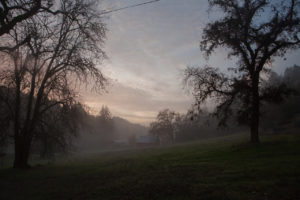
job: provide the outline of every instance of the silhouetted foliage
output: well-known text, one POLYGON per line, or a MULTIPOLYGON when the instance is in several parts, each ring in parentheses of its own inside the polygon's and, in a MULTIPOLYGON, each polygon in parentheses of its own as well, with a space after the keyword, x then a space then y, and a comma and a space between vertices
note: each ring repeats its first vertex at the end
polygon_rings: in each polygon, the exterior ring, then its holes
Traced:
POLYGON ((195 110, 190 110, 185 114, 180 114, 167 109, 160 111, 158 115, 163 116, 163 119, 159 118, 154 122, 150 124, 150 128, 149 133, 157 137, 157 138, 161 143, 165 143, 176 142, 176 143, 192 141, 221 136, 240 133, 244 131, 244 127, 236 127, 236 124, 234 122, 230 121, 226 130, 224 129, 219 129, 217 120, 215 118, 211 117, 210 113, 206 111, 202 111, 198 113, 195 113, 195 110), (169 114, 169 116, 166 115, 169 114))
POLYGON ((108 121, 112 120, 112 116, 110 111, 108 107, 106 106, 102 106, 102 107, 99 114, 99 119, 103 121, 108 121))
POLYGON ((75 104, 70 106, 62 105, 64 106, 56 106, 55 109, 51 109, 51 111, 47 112, 43 119, 47 121, 42 124, 39 124, 36 129, 36 133, 33 139, 33 145, 32 149, 38 153, 39 153, 41 158, 53 158, 56 153, 67 153, 71 148, 73 146, 72 143, 73 138, 77 136, 83 125, 84 127, 83 121, 84 113, 81 112, 82 106, 79 104, 75 104))
POLYGON ((217 106, 215 114, 220 120, 220 125, 225 125, 228 118, 236 115, 241 123, 246 123, 250 126, 252 143, 259 143, 259 137, 258 131, 259 127, 259 119, 261 114, 260 105, 262 101, 275 101, 279 102, 283 100, 283 96, 291 92, 284 84, 275 86, 261 88, 261 77, 262 73, 268 73, 272 59, 277 56, 283 57, 287 51, 299 48, 300 44, 299 34, 300 28, 300 23, 299 10, 300 2, 296 0, 273 2, 265 0, 245 0, 241 1, 237 0, 209 0, 210 6, 220 8, 224 13, 224 17, 209 24, 205 27, 200 45, 201 49, 206 56, 210 56, 217 47, 225 47, 228 51, 228 57, 235 57, 238 61, 236 66, 231 70, 237 75, 233 77, 223 73, 212 67, 208 66, 201 68, 188 67, 185 72, 185 82, 192 88, 197 107, 206 101, 212 99, 216 100, 217 106))
POLYGON ((288 87, 292 89, 292 95, 286 98, 284 102, 280 104, 268 103, 264 103, 262 110, 265 114, 262 118, 263 120, 262 127, 267 131, 271 131, 271 133, 295 133, 299 132, 300 128, 300 106, 299 108, 300 100, 300 83, 299 79, 300 75, 300 66, 295 66, 286 69, 285 72, 282 76, 275 74, 277 73, 272 73, 269 79, 267 84, 273 85, 277 85, 283 83, 288 87))
POLYGON ((97 131, 99 135, 100 134, 105 135, 105 139, 108 140, 106 141, 112 143, 114 137, 113 134, 114 125, 113 122, 113 118, 109 109, 107 106, 102 106, 101 111, 100 109, 100 114, 97 118, 97 122, 98 126, 99 127, 97 131))
MULTIPOLYGON (((38 15, 45 13, 55 15, 61 14, 65 11, 62 9, 60 9, 55 0, 12 0, 6 1, 8 0, 4 0, 0 2, 0 36, 4 37, 9 35, 16 26, 20 26, 20 23, 26 21, 26 20, 30 21, 30 19, 38 15)), ((6 45, 5 43, 1 43, 0 50, 14 50, 18 48, 18 47, 27 43, 31 40, 32 35, 29 33, 14 46, 6 45)))
POLYGON ((97 152, 113 148, 119 148, 121 142, 123 147, 131 147, 135 146, 135 139, 142 135, 147 135, 148 131, 147 127, 138 124, 134 124, 120 117, 112 116, 107 106, 102 106, 101 110, 97 116, 94 116, 87 113, 83 115, 81 121, 82 125, 81 125, 78 138, 76 138, 76 148, 78 152, 97 152))
POLYGON ((10 30, 12 30, 16 24, 25 20, 31 17, 39 12, 42 6, 42 2, 44 4, 46 1, 48 4, 47 9, 49 9, 49 4, 53 2, 52 1, 32 0, 21 0, 12 0, 8 1, 1 1, 0 4, 0 36, 4 34, 8 34, 10 30))
POLYGON ((156 121, 151 123, 150 126, 150 134, 156 136, 160 144, 163 143, 170 141, 173 143, 174 143, 176 137, 176 133, 177 123, 180 119, 180 115, 177 113, 168 109, 166 109, 159 112, 156 118, 156 121))
POLYGON ((76 1, 66 0, 61 1, 55 1, 55 5, 61 11, 56 14, 49 12, 39 12, 26 20, 18 23, 10 30, 10 34, 5 37, 1 37, 1 44, 5 44, 6 48, 1 48, 2 52, 3 62, 1 67, 0 84, 9 90, 6 96, 1 97, 1 103, 5 104, 8 109, 9 120, 12 124, 15 153, 14 167, 20 168, 24 168, 28 167, 28 160, 33 142, 35 138, 40 138, 49 139, 48 135, 42 135, 46 132, 53 137, 51 141, 59 143, 65 142, 62 146, 66 146, 66 142, 63 129, 59 129, 59 127, 65 127, 63 122, 69 118, 64 114, 69 112, 74 104, 76 104, 76 82, 83 82, 87 83, 89 77, 95 84, 94 88, 99 91, 104 88, 106 81, 103 75, 96 66, 97 62, 102 60, 105 56, 101 48, 106 30, 96 7, 95 1, 86 1, 80 0, 76 1), (25 44, 19 46, 19 41, 24 41, 29 35, 31 40, 27 40, 25 44), (56 125, 58 130, 53 129, 56 125))

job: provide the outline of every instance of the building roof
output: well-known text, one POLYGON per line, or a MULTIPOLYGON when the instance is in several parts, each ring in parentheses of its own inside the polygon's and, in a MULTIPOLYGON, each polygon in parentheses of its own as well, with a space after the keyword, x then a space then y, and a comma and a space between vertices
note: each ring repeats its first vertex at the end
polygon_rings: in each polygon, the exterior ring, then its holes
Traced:
POLYGON ((136 143, 144 143, 149 144, 157 142, 156 141, 155 137, 153 136, 140 136, 136 141, 136 143))

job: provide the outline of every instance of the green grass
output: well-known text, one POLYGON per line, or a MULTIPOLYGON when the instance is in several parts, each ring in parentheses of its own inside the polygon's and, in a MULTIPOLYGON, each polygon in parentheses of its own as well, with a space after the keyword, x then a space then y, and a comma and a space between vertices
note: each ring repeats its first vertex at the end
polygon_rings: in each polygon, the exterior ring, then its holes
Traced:
POLYGON ((262 137, 262 144, 255 146, 246 143, 248 137, 240 136, 234 136, 160 148, 104 153, 82 157, 70 158, 46 165, 34 167, 28 170, 0 169, 0 199, 6 200, 15 199, 45 200, 50 199, 78 200, 85 199, 160 199, 164 200, 189 199, 199 199, 203 200, 214 199, 220 200, 224 199, 233 200, 237 199, 270 200, 300 199, 300 136, 292 135, 284 135, 280 136, 268 136, 262 137))

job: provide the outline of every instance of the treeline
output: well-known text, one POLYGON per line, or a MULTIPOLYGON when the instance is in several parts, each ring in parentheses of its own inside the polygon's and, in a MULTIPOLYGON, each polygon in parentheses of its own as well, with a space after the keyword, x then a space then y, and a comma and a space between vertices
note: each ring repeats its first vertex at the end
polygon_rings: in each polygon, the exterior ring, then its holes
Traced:
MULTIPOLYGON (((207 111, 199 110, 199 107, 195 104, 187 113, 182 115, 168 109, 163 110, 159 112, 156 118, 156 121, 151 123, 149 133, 157 138, 157 141, 161 144, 190 141, 206 138, 226 135, 239 133, 248 131, 245 121, 241 120, 234 116, 225 124, 221 124, 217 117, 207 111)), ((272 97, 267 97, 273 99, 272 103, 265 103, 261 105, 263 114, 261 117, 261 122, 260 127, 262 134, 274 134, 297 133, 300 129, 300 78, 300 66, 294 66, 286 69, 282 76, 276 73, 271 71, 265 74, 265 77, 261 79, 262 90, 270 85, 284 87, 288 94, 284 97, 276 93, 276 91, 272 91, 272 97)))
MULTIPOLYGON (((291 94, 285 98, 283 102, 279 104, 266 104, 262 106, 264 115, 262 116, 262 120, 261 127, 264 132, 278 134, 291 133, 295 133, 299 132, 300 128, 300 78, 300 66, 294 66, 286 69, 283 75, 279 75, 275 73, 272 73, 268 81, 268 84, 277 85, 283 83, 291 90, 291 94)), ((276 95, 276 93, 273 94, 276 95)))
POLYGON ((230 134, 239 133, 246 130, 245 126, 238 127, 235 123, 231 122, 227 127, 218 127, 218 121, 207 111, 202 111, 196 114, 193 110, 189 110, 186 114, 180 114, 175 112, 168 109, 166 109, 159 112, 157 116, 156 121, 151 123, 150 126, 149 134, 155 137, 157 141, 157 143, 161 145, 168 144, 184 142, 192 141, 202 139, 228 135, 230 134))
POLYGON ((120 117, 112 116, 111 112, 107 106, 103 106, 100 111, 98 115, 91 115, 85 112, 82 118, 82 125, 79 136, 75 140, 75 147, 77 152, 94 152, 99 151, 110 148, 121 146, 127 146, 133 141, 140 136, 148 134, 148 128, 144 126, 137 124, 132 123, 120 117))
MULTIPOLYGON (((82 123, 83 110, 81 104, 74 103, 72 100, 63 104, 59 101, 47 98, 42 98, 42 108, 47 109, 47 112, 43 113, 40 117, 35 119, 36 128, 30 133, 31 141, 30 140, 31 147, 28 151, 38 154, 42 157, 51 157, 56 153, 67 153, 72 145, 72 139, 78 135, 78 131, 82 123)), ((3 157, 7 151, 17 151, 14 149, 19 147, 15 143, 19 142, 15 137, 15 128, 18 124, 14 123, 16 116, 23 126, 27 123, 28 113, 28 102, 37 102, 36 98, 31 98, 28 93, 21 93, 19 98, 21 102, 17 110, 19 115, 13 115, 12 109, 8 104, 16 102, 16 96, 13 88, 1 86, 0 89, 0 153, 3 157)))
MULTIPOLYGON (((52 158, 57 154, 64 154, 72 152, 79 153, 83 151, 88 152, 95 151, 99 151, 120 145, 128 145, 133 138, 136 138, 142 135, 147 135, 148 131, 147 127, 140 125, 131 123, 123 118, 113 116, 107 106, 103 106, 97 115, 92 115, 88 113, 89 108, 79 103, 75 103, 63 106, 54 101, 48 101, 48 104, 53 104, 57 103, 57 105, 53 106, 49 115, 44 115, 38 119, 37 123, 39 128, 36 130, 34 138, 31 145, 30 154, 42 158, 52 158)), ((11 120, 6 111, 7 107, 1 105, 0 114, 0 160, 5 159, 6 153, 14 153, 13 136, 14 134, 11 120)), ((9 89, 2 87, 0 89, 0 97, 7 96, 2 93, 12 93, 9 89)), ((22 93, 22 101, 26 102, 27 95, 22 93)), ((9 95, 13 97, 13 94, 9 95)))

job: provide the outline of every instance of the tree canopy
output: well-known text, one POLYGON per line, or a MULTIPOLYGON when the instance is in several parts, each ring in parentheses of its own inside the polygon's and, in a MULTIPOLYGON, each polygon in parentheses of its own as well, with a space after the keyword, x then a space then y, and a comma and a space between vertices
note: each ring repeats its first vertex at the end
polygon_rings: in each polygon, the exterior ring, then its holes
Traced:
MULTIPOLYGON (((106 79, 96 65, 102 61, 106 54, 102 51, 106 30, 105 25, 103 24, 95 1, 77 0, 79 1, 66 0, 54 2, 55 6, 60 12, 54 15, 53 12, 39 12, 25 20, 18 23, 11 29, 9 33, 1 37, 1 55, 4 61, 1 67, 0 79, 0 83, 3 89, 0 100, 6 106, 8 115, 7 119, 11 132, 15 147, 15 159, 14 166, 20 168, 24 168, 28 166, 28 160, 32 145, 36 138, 44 138, 43 134, 47 135, 47 138, 53 136, 53 140, 63 144, 64 139, 68 139, 63 134, 69 132, 61 128, 60 131, 54 131, 53 125, 68 124, 65 120, 73 118, 67 117, 66 112, 70 113, 72 106, 76 104, 77 89, 78 83, 94 83, 94 88, 100 91, 105 87, 106 79), (26 41, 21 46, 20 41, 26 41), (62 137, 62 141, 57 139, 62 137)), ((69 127, 70 132, 74 132, 75 128, 69 127)))
POLYGON ((186 70, 185 79, 186 83, 192 87, 197 106, 209 99, 215 99, 217 104, 215 115, 220 119, 220 124, 226 124, 226 120, 235 113, 240 121, 246 122, 250 126, 251 132, 251 140, 254 144, 259 142, 258 129, 259 129, 260 105, 263 100, 267 101, 282 100, 281 95, 289 94, 290 90, 283 85, 272 87, 262 89, 262 74, 267 74, 270 70, 273 58, 277 56, 282 57, 287 51, 294 50, 300 47, 300 40, 299 36, 300 26, 300 21, 299 10, 300 4, 299 0, 279 1, 255 0, 209 0, 210 6, 220 9, 224 14, 222 18, 207 24, 203 32, 203 36, 200 45, 201 51, 208 57, 213 53, 216 48, 223 47, 228 51, 228 57, 234 57, 237 61, 236 65, 230 68, 234 75, 232 76, 222 73, 217 69, 210 66, 199 68, 188 67, 186 70))
POLYGON ((150 133, 158 138, 160 144, 169 140, 171 140, 172 143, 174 143, 176 135, 177 122, 180 120, 180 115, 177 113, 168 109, 164 109, 157 114, 156 121, 151 123, 150 126, 150 133))

